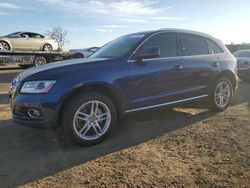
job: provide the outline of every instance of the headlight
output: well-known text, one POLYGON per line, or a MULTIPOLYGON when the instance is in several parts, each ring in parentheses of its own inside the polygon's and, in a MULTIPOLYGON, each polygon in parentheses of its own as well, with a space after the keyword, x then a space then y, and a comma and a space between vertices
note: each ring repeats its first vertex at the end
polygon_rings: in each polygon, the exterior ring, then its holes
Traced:
POLYGON ((20 92, 23 93, 48 93, 54 85, 57 82, 54 80, 47 80, 43 81, 29 81, 24 83, 22 87, 20 92))

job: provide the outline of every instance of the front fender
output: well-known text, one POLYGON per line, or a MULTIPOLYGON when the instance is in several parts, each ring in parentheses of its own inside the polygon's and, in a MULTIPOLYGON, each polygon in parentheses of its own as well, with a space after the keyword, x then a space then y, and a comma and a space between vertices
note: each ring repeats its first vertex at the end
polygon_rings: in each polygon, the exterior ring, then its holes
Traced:
POLYGON ((57 110, 56 116, 56 120, 59 120, 63 109, 64 109, 64 105, 66 105, 70 98, 72 96, 75 94, 86 91, 90 90, 94 90, 98 92, 100 92, 108 96, 115 104, 117 108, 119 114, 123 114, 124 113, 126 108, 127 108, 127 105, 124 98, 121 96, 123 96, 119 90, 118 88, 114 88, 114 86, 108 83, 103 82, 99 81, 89 81, 87 82, 79 83, 72 87, 66 92, 63 95, 60 100, 59 104, 56 108, 57 110))
POLYGON ((10 47, 10 48, 13 52, 13 47, 11 43, 11 41, 5 39, 1 39, 0 37, 0 43, 2 41, 7 43, 10 47))

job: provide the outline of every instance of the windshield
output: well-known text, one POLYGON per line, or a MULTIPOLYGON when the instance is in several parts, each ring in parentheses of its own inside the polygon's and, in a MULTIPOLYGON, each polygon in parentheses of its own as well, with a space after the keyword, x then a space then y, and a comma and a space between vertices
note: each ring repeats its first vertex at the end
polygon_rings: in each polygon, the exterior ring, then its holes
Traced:
POLYGON ((119 38, 107 44, 91 55, 90 58, 117 58, 122 57, 128 53, 132 48, 136 46, 139 41, 146 35, 144 34, 130 34, 132 35, 127 35, 119 38))
POLYGON ((250 57, 250 51, 238 51, 233 54, 235 57, 250 57))

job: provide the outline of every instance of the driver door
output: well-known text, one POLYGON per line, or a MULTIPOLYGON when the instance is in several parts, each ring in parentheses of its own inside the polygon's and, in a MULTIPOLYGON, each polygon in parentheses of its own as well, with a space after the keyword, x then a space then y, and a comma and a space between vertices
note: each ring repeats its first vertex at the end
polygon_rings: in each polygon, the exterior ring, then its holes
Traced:
POLYGON ((182 99, 184 96, 182 90, 185 86, 186 81, 185 76, 182 71, 183 62, 182 61, 182 57, 179 56, 178 43, 178 38, 176 33, 159 33, 150 37, 141 47, 138 51, 143 48, 153 47, 152 46, 160 48, 160 57, 158 58, 144 59, 140 62, 135 61, 129 63, 130 80, 129 91, 127 95, 129 103, 129 108, 132 109, 147 107, 166 103, 182 99))

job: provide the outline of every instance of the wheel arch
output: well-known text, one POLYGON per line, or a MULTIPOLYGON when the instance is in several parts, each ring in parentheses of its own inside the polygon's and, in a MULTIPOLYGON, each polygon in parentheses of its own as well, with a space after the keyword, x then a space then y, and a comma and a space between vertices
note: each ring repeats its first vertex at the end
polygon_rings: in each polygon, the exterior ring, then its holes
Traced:
POLYGON ((231 84, 232 82, 234 93, 237 87, 237 78, 234 73, 228 70, 225 70, 223 71, 217 76, 216 80, 217 80, 222 77, 224 77, 228 78, 231 82, 231 84))
POLYGON ((124 111, 124 104, 122 99, 114 88, 113 88, 107 84, 101 83, 89 83, 80 86, 76 88, 71 91, 65 96, 64 97, 59 108, 59 110, 57 115, 57 119, 58 125, 56 126, 60 126, 61 125, 62 115, 64 111, 64 107, 69 103, 70 99, 71 98, 80 93, 88 91, 93 91, 98 92, 108 97, 114 104, 116 108, 118 116, 122 114, 124 111))

